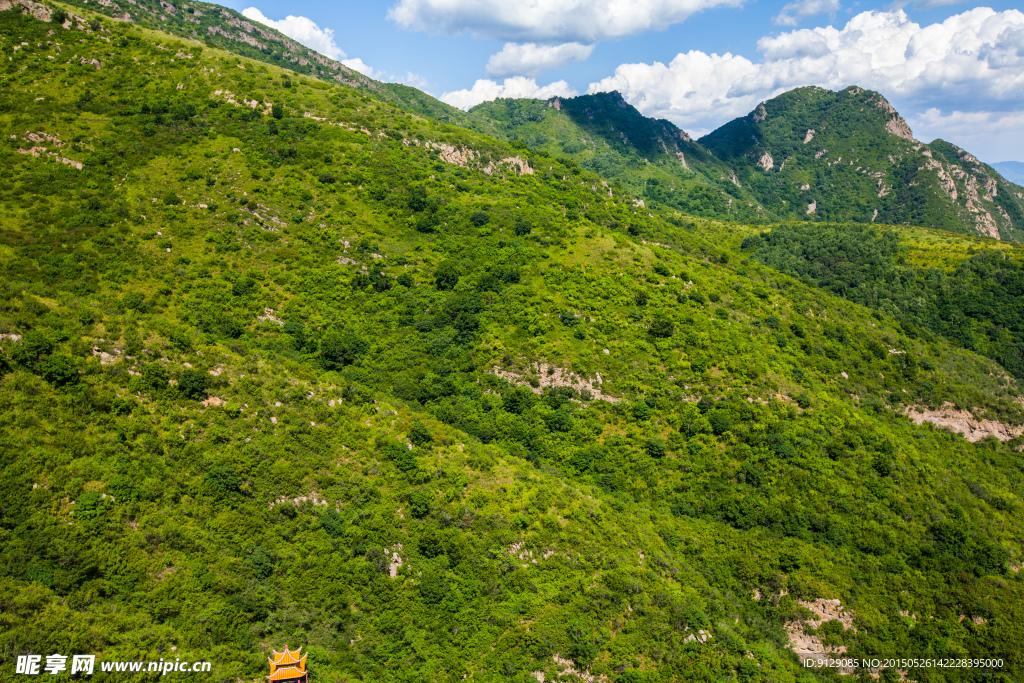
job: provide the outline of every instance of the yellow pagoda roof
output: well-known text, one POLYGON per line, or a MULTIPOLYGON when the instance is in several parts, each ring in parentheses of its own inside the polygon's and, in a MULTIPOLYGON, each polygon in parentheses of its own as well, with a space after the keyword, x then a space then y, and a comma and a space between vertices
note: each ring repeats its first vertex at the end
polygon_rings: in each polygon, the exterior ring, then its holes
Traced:
POLYGON ((299 679, 306 680, 307 672, 294 666, 288 666, 286 667, 278 668, 274 671, 267 678, 268 681, 278 681, 299 679))
POLYGON ((275 658, 269 660, 272 672, 278 667, 289 666, 297 663, 304 672, 305 667, 304 663, 307 656, 297 657, 301 652, 301 647, 294 651, 290 651, 286 644, 284 652, 273 651, 275 658))

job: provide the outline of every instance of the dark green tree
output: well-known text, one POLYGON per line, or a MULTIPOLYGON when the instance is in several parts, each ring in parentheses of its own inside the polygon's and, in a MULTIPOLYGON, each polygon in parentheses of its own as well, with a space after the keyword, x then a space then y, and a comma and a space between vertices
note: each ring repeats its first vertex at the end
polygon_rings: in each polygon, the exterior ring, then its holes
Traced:
POLYGON ((325 369, 332 370, 339 370, 353 363, 369 350, 369 342, 350 332, 331 331, 323 338, 320 345, 320 353, 321 361, 325 369))
POLYGON ((191 368, 187 368, 182 372, 178 382, 178 391, 188 398, 195 400, 205 399, 207 395, 208 373, 191 368))

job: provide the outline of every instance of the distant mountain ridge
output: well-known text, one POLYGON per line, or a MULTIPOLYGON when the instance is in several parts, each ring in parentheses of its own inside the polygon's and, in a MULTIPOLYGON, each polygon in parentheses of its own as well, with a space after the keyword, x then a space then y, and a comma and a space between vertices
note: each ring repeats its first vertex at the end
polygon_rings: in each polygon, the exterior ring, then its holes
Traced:
POLYGON ((1006 179, 1020 186, 1024 186, 1024 162, 1014 161, 1005 161, 992 164, 990 165, 999 172, 1006 179))
POLYGON ((768 222, 781 219, 850 221, 868 223, 911 224, 1016 241, 1024 240, 1024 197, 1020 189, 965 150, 940 139, 928 144, 916 140, 908 123, 880 93, 853 87, 837 92, 815 87, 799 88, 762 103, 749 115, 734 120, 696 141, 669 121, 645 118, 616 92, 547 100, 495 100, 470 109, 470 127, 524 143, 532 149, 565 156, 644 197, 690 214, 750 222, 768 222))
POLYGON ((521 99, 500 99, 478 105, 469 111, 469 125, 483 132, 522 143, 531 149, 569 160, 638 195, 690 214, 759 223, 777 220, 778 216, 738 183, 732 169, 670 121, 644 117, 616 91, 569 98, 554 97, 546 101, 521 99))
POLYGON ((968 152, 941 139, 928 144, 916 140, 908 124, 881 94, 853 86, 838 92, 816 87, 798 88, 760 104, 751 114, 730 122, 697 141, 718 157, 734 166, 738 176, 764 204, 783 214, 778 203, 789 204, 792 213, 832 220, 912 224, 1017 241, 1024 239, 1024 196, 1019 189, 968 152))

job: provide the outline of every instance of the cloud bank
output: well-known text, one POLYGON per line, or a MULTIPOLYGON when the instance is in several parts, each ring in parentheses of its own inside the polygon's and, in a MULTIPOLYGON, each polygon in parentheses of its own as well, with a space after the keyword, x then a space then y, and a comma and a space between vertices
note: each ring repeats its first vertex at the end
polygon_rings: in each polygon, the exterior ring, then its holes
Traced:
POLYGON ((510 43, 505 44, 501 52, 492 55, 486 67, 487 74, 492 77, 515 76, 533 77, 545 71, 561 67, 571 62, 587 60, 594 49, 595 45, 585 45, 575 42, 552 45, 541 45, 534 43, 510 43))
POLYGON ((612 76, 590 84, 587 93, 617 90, 645 115, 668 118, 698 135, 753 109, 758 102, 795 87, 813 84, 837 90, 853 84, 880 91, 920 110, 1004 111, 1024 108, 1024 12, 1013 10, 999 12, 986 8, 979 8, 949 17, 946 21, 922 27, 911 21, 903 10, 864 12, 852 18, 842 29, 830 27, 798 30, 760 39, 757 47, 764 57, 760 63, 729 53, 722 55, 693 51, 678 54, 668 65, 658 62, 619 65, 612 76))
POLYGON ((379 78, 381 75, 376 72, 371 66, 366 64, 361 58, 340 59, 343 65, 368 77, 373 78, 379 78))
POLYGON ((500 98, 527 98, 548 99, 555 96, 572 97, 580 94, 563 79, 544 86, 539 86, 533 78, 518 76, 506 79, 500 84, 491 80, 481 79, 476 81, 473 88, 444 93, 439 99, 453 106, 466 110, 479 103, 500 98))
POLYGON ((936 108, 930 108, 922 113, 908 117, 908 121, 914 131, 917 138, 929 141, 936 138, 941 138, 954 143, 986 161, 994 162, 1015 156, 1019 159, 1024 159, 1024 146, 1021 139, 1021 132, 1024 128, 1024 112, 955 111, 945 114, 936 108))
POLYGON ((724 6, 740 6, 744 0, 524 0, 520 2, 505 0, 401 0, 388 11, 388 18, 403 27, 438 34, 452 35, 467 32, 478 37, 511 41, 566 42, 592 43, 597 41, 633 35, 646 31, 665 29, 702 10, 724 6))

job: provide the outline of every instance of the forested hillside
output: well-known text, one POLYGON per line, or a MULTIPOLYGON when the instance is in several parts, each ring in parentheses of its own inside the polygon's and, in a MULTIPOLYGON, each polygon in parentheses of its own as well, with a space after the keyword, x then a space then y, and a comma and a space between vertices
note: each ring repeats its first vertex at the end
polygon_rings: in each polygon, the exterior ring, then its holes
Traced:
POLYGON ((997 362, 757 262, 717 235, 732 228, 700 217, 654 212, 580 165, 411 113, 358 90, 81 10, 37 18, 16 8, 0 13, 0 128, 0 287, 0 679, 12 678, 17 654, 79 652, 115 659, 211 660, 214 680, 263 681, 270 650, 304 645, 313 681, 370 681, 791 681, 835 678, 831 670, 803 668, 796 654, 999 659, 1000 667, 907 669, 910 680, 1018 680, 1024 673, 1020 437, 1023 415, 1017 382, 997 362), (976 443, 906 416, 949 403, 1006 430, 976 443))

